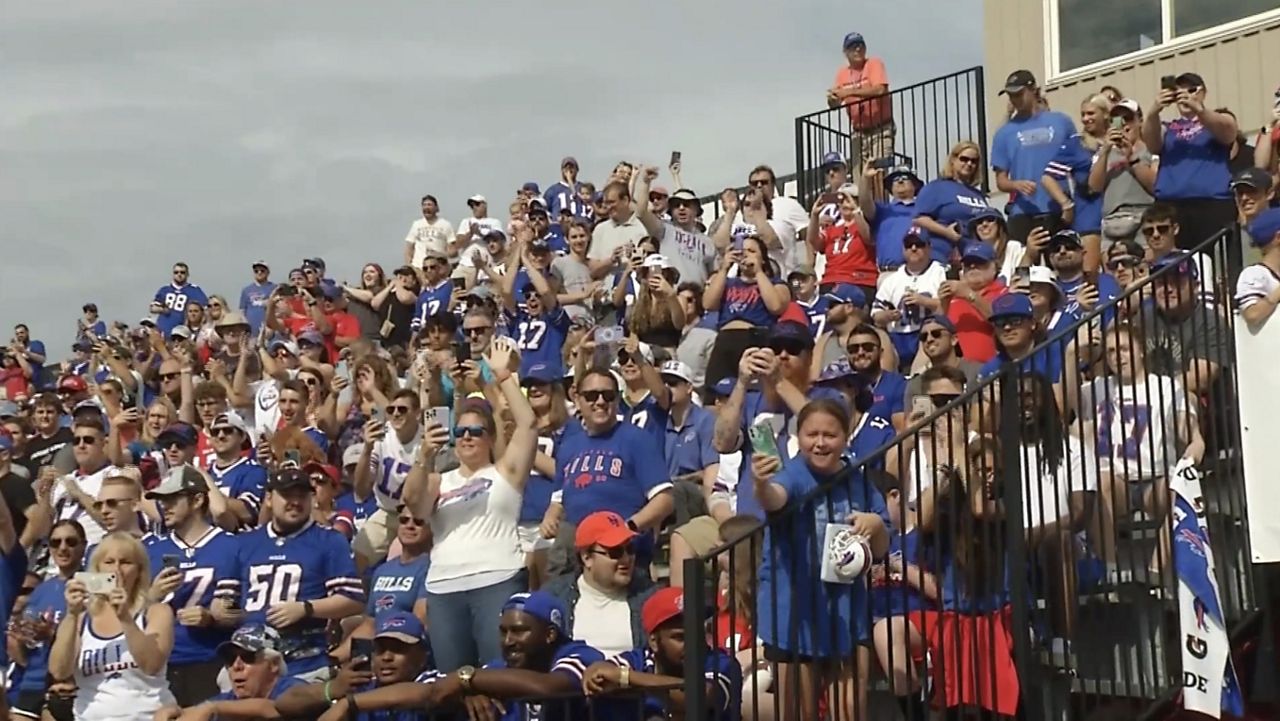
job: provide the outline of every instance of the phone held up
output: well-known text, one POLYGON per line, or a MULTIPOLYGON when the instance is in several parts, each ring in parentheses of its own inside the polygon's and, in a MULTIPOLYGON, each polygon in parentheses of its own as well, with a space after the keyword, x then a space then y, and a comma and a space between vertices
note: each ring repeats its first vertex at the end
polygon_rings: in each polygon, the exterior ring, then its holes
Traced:
POLYGON ((669 163, 669 167, 673 167, 677 165, 681 162, 681 151, 672 151, 669 163))
POLYGON ((80 581, 85 587, 87 593, 91 595, 109 595, 111 591, 117 587, 115 573, 78 572, 74 575, 74 579, 80 581))

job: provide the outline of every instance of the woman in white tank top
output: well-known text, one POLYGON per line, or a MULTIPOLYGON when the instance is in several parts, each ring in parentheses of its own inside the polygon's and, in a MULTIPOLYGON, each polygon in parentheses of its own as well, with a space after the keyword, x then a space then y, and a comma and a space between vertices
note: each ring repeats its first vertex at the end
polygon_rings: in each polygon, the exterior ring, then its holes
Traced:
POLYGON ((173 643, 173 613, 166 603, 149 604, 147 597, 151 577, 147 555, 139 540, 120 532, 109 534, 97 547, 89 563, 90 572, 115 575, 116 586, 107 594, 89 594, 83 581, 72 578, 66 585, 67 612, 58 627, 49 660, 49 672, 56 681, 73 680, 77 688, 73 710, 77 721, 149 721, 160 707, 174 703, 166 676, 167 662, 173 643))
MULTIPOLYGON (((511 423, 510 437, 495 464, 495 449, 498 445, 495 413, 484 403, 463 402, 455 406, 454 440, 459 467, 442 475, 429 472, 434 466, 434 454, 447 442, 448 430, 428 425, 417 460, 405 483, 403 501, 431 524, 434 542, 426 581, 427 601, 438 668, 448 673, 465 664, 479 665, 498 657, 500 645, 496 620, 510 595, 526 590, 525 560, 517 530, 524 486, 533 464, 538 438, 534 414, 513 370, 518 362, 513 343, 507 338, 494 338, 486 359, 495 379, 485 395, 506 404, 511 423)), ((464 372, 472 379, 479 379, 477 364, 467 361, 464 372)))

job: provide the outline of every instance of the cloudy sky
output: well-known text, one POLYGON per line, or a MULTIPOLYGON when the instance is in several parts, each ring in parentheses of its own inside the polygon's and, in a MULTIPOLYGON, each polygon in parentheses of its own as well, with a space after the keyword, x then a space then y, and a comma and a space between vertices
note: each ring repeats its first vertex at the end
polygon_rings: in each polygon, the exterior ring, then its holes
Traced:
POLYGON ((378 2, 198 0, 24 2, 1 0, 0 225, 3 332, 23 320, 58 358, 69 345, 81 303, 94 299, 107 319, 135 323, 176 259, 190 262, 194 282, 235 302, 254 258, 268 259, 278 281, 305 254, 325 257, 333 278, 355 278, 363 261, 395 264, 421 194, 434 193, 453 222, 465 215, 464 197, 476 192, 505 201, 522 181, 554 182, 560 156, 576 154, 586 179, 601 179, 620 157, 664 165, 672 149, 682 150, 686 182, 701 194, 743 181, 750 165, 767 161, 782 174, 794 171, 792 118, 820 107, 840 57, 841 36, 858 29, 888 65, 892 84, 904 85, 981 62, 981 18, 979 1, 897 0, 888 4, 839 0, 647 2, 378 2))

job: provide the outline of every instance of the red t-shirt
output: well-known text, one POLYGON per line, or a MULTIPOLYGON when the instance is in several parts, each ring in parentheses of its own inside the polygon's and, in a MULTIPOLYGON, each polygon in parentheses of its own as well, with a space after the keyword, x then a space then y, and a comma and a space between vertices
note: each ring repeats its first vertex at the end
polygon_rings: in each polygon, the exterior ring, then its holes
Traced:
MULTIPOLYGON (((953 298, 949 305, 947 316, 956 327, 956 336, 964 359, 978 363, 984 363, 997 356, 997 350, 993 327, 974 305, 961 298, 953 298)), ((989 303, 1006 291, 1004 282, 997 280, 977 293, 989 303)))
POLYGON ((822 247, 821 251, 826 258, 826 262, 821 284, 847 283, 875 287, 878 277, 878 268, 876 263, 874 247, 862 237, 860 230, 856 224, 837 223, 825 228, 822 233, 822 247))
POLYGON ((5 392, 5 399, 12 400, 30 395, 28 381, 21 367, 15 367, 0 369, 0 383, 3 387, 5 392))
POLYGON ((361 334, 359 323, 355 316, 345 311, 336 311, 326 316, 334 332, 324 338, 329 351, 329 363, 337 364, 339 349, 334 341, 338 338, 351 339, 357 339, 361 334))
POLYGON ((729 606, 728 588, 721 588, 718 595, 715 635, 716 648, 732 653, 751 648, 755 645, 754 633, 748 618, 740 612, 734 612, 729 606))

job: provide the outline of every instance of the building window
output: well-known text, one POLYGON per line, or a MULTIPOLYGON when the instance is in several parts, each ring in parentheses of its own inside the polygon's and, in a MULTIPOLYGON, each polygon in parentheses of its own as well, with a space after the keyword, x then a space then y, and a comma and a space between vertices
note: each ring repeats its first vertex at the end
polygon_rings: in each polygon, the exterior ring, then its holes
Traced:
POLYGON ((1053 36, 1054 51, 1050 61, 1050 75, 1057 75, 1165 44, 1187 36, 1208 31, 1226 24, 1280 10, 1280 0, 1050 0, 1046 4, 1049 15, 1048 25, 1053 36))

